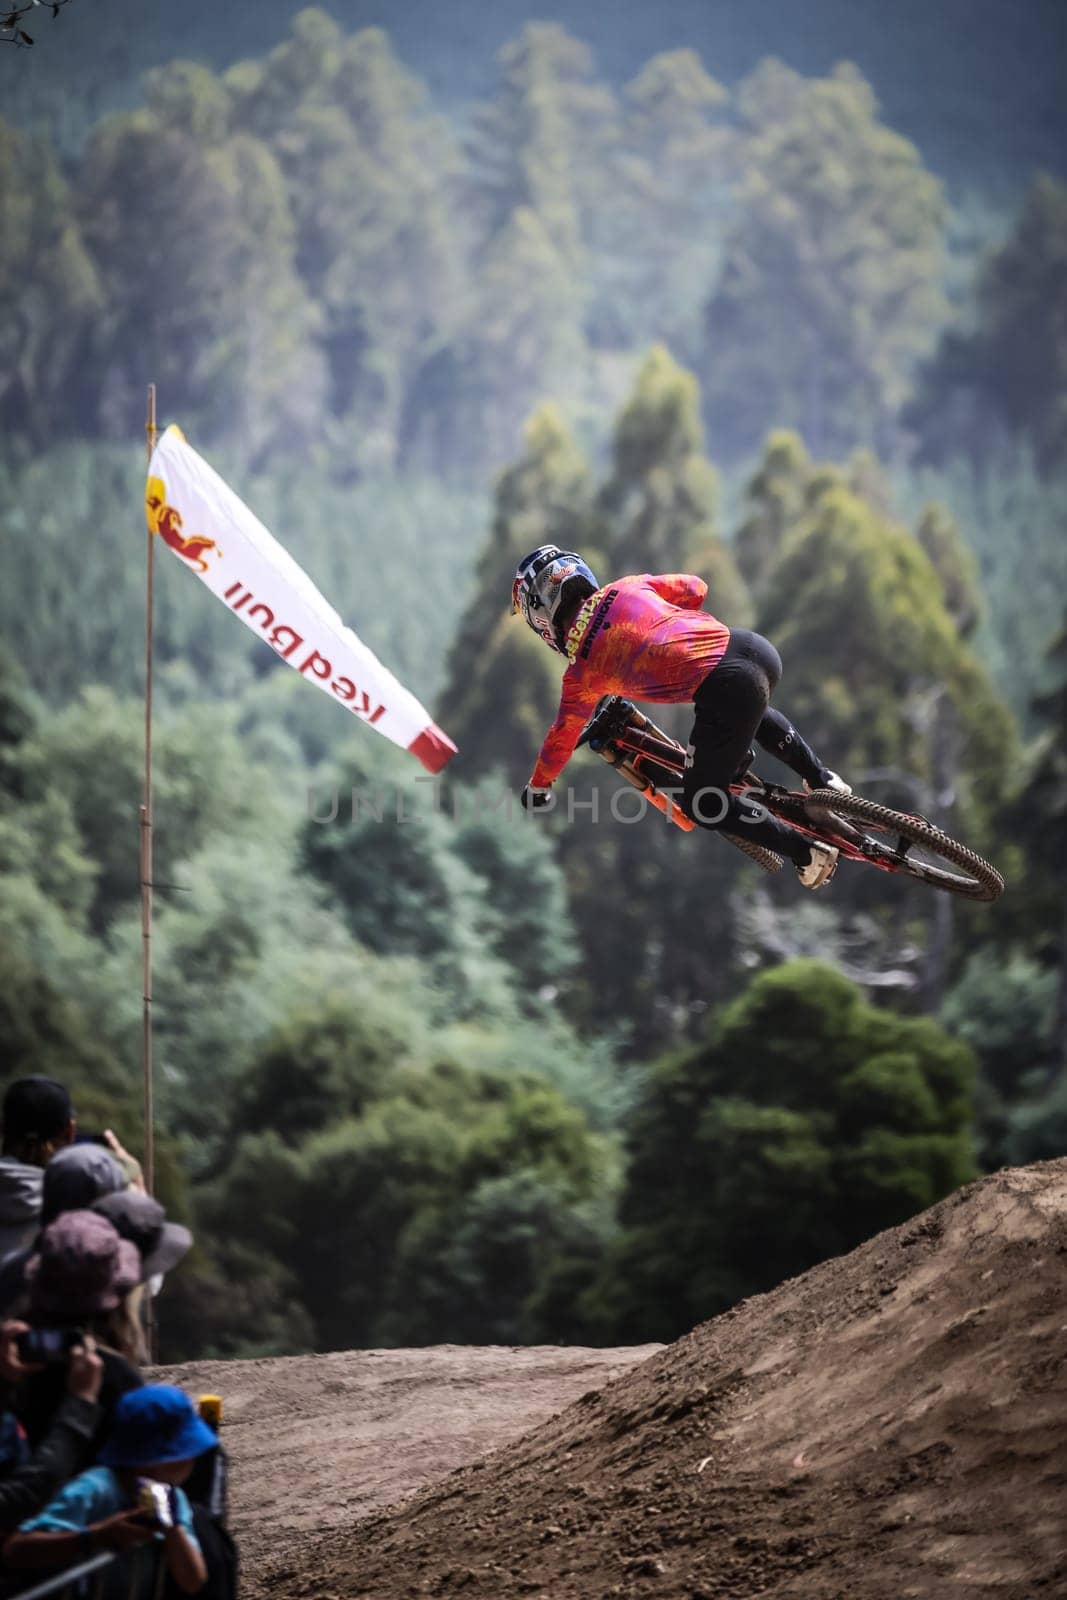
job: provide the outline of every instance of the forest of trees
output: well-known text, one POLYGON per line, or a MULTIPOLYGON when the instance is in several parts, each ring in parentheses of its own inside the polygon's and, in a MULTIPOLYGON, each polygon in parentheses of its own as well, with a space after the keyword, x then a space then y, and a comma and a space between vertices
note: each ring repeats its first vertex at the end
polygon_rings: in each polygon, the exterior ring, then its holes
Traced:
POLYGON ((279 47, 223 71, 186 59, 150 72, 137 108, 102 119, 76 147, 0 123, 0 553, 0 1054, 8 1077, 43 1070, 71 1083, 85 1126, 107 1118, 136 1146, 140 1029, 137 820, 141 766, 143 393, 154 380, 163 405, 459 743, 439 808, 413 786, 412 764, 308 691, 165 558, 157 593, 156 1008, 162 1198, 195 1225, 199 1245, 161 1305, 167 1357, 418 1342, 661 1339, 923 1207, 984 1169, 1067 1150, 1067 187, 1040 174, 980 250, 923 154, 883 120, 869 83, 848 63, 817 79, 769 59, 729 91, 690 49, 655 55, 621 91, 600 76, 588 47, 557 23, 531 23, 500 52, 495 96, 461 114, 440 111, 379 29, 348 33, 323 10, 305 10, 279 47), (506 609, 515 561, 548 538, 584 551, 597 572, 689 570, 706 577, 715 614, 769 634, 786 661, 779 703, 858 790, 920 808, 1000 863, 1010 890, 993 911, 843 868, 825 898, 764 877, 719 840, 605 821, 613 781, 593 756, 574 761, 573 784, 602 793, 604 817, 525 819, 514 803, 557 702, 560 665, 506 609), (308 798, 375 785, 407 794, 411 816, 315 818, 308 798))

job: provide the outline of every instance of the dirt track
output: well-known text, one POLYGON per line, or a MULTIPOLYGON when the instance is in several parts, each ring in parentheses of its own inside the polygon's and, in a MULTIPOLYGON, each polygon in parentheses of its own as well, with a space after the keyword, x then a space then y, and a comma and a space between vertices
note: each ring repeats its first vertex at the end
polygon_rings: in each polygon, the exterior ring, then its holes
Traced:
POLYGON ((224 1397, 226 1443, 232 1459, 232 1522, 243 1555, 243 1600, 258 1594, 284 1595, 289 1570, 305 1572, 321 1533, 343 1529, 530 1430, 578 1398, 624 1372, 663 1347, 652 1345, 621 1349, 470 1347, 445 1346, 232 1362, 205 1362, 155 1370, 154 1377, 180 1383, 192 1393, 217 1392, 224 1397))
POLYGON ((594 1600, 652 1596, 675 1600, 1062 1600, 1067 1594, 1067 1159, 988 1178, 857 1251, 736 1308, 645 1361, 648 1351, 423 1350, 178 1369, 180 1380, 227 1394, 250 1597, 391 1600, 420 1596, 594 1600), (427 1485, 391 1514, 375 1507, 427 1485))

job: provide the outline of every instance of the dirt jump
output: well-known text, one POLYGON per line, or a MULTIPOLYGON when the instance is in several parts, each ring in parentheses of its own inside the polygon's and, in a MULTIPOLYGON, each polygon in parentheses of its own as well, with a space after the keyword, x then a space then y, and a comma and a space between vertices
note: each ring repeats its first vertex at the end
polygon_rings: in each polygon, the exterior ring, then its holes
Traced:
POLYGON ((1067 1595, 1067 1159, 1000 1173, 970 1186, 906 1224, 708 1322, 669 1347, 614 1350, 434 1348, 190 1366, 169 1373, 193 1388, 217 1387, 227 1399, 226 1438, 234 1461, 234 1522, 245 1555, 245 1595, 343 1600, 406 1600, 424 1596, 590 1600, 652 1596, 668 1600, 1060 1600, 1067 1595))

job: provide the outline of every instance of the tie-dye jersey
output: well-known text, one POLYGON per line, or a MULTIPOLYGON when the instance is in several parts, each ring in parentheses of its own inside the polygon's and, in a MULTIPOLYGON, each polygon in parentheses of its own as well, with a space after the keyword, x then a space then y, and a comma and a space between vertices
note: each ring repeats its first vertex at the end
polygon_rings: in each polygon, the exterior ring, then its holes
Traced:
POLYGON ((569 664, 564 674, 558 714, 544 742, 531 779, 531 786, 544 787, 555 780, 572 754, 584 726, 602 695, 620 694, 638 701, 668 703, 691 701, 700 683, 720 660, 729 642, 730 630, 710 614, 699 611, 708 587, 700 578, 683 574, 661 575, 643 574, 621 578, 586 599, 564 642, 569 664))

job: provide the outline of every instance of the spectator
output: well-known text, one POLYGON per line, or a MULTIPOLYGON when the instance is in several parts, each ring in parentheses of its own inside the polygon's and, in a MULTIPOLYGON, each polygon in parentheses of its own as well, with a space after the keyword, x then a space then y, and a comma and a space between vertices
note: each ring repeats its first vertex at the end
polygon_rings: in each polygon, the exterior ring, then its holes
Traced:
POLYGON ((125 1170, 112 1153, 96 1142, 77 1142, 55 1155, 43 1173, 41 1215, 41 1226, 46 1227, 64 1212, 87 1209, 103 1196, 116 1193, 126 1188, 128 1180, 125 1170))
MULTIPOLYGON (((57 1152, 41 1175, 43 1179, 40 1194, 40 1227, 45 1227, 66 1211, 86 1209, 101 1197, 122 1190, 127 1182, 125 1171, 114 1156, 96 1142, 78 1142, 57 1152)), ((26 1289, 25 1269, 36 1248, 36 1241, 9 1253, 0 1262, 0 1316, 21 1309, 26 1289)))
MULTIPOLYGON (((59 1487, 77 1471, 85 1449, 97 1430, 101 1415, 98 1402, 104 1365, 95 1351, 93 1338, 88 1334, 68 1349, 63 1359, 66 1393, 37 1449, 31 1452, 13 1411, 5 1409, 0 1420, 3 1451, 0 1461, 0 1535, 12 1531, 23 1519, 40 1509, 59 1487)), ((0 1325, 0 1381, 9 1391, 38 1369, 25 1364, 18 1352, 19 1336, 28 1332, 27 1324, 9 1320, 0 1325)))
POLYGON ((158 1293, 164 1275, 179 1263, 193 1243, 192 1233, 182 1225, 168 1221, 164 1207, 152 1197, 131 1187, 102 1197, 92 1203, 93 1211, 107 1218, 122 1237, 134 1244, 142 1259, 142 1279, 151 1295, 158 1293))
MULTIPOLYGON (((108 1439, 100 1455, 100 1464, 77 1476, 37 1515, 24 1523, 3 1549, 9 1565, 17 1567, 57 1567, 72 1564, 100 1550, 129 1551, 156 1541, 170 1581, 183 1593, 197 1594, 207 1581, 207 1569, 194 1532, 190 1504, 180 1486, 190 1475, 197 1456, 217 1443, 211 1430, 197 1415, 191 1400, 179 1389, 166 1385, 149 1385, 123 1396, 116 1406, 108 1439), (139 1500, 140 1480, 148 1479, 160 1489, 155 1516, 147 1515, 139 1500)), ((155 1562, 142 1561, 135 1594, 146 1600, 156 1592, 155 1562)), ((123 1593, 129 1593, 127 1573, 121 1575, 123 1593)))
POLYGON ((0 1112, 2 1123, 2 1153, 0 1157, 0 1257, 29 1244, 37 1231, 41 1206, 43 1173, 53 1155, 74 1140, 76 1124, 68 1090, 54 1080, 38 1075, 15 1080, 6 1090, 0 1112))
MULTIPOLYGON (((83 1467, 93 1460, 111 1414, 121 1394, 143 1383, 136 1364, 143 1359, 143 1341, 137 1318, 135 1292, 142 1273, 141 1259, 134 1245, 121 1238, 108 1220, 90 1210, 66 1211, 42 1231, 37 1250, 25 1267, 30 1290, 27 1322, 38 1328, 80 1329, 93 1335, 104 1367, 100 1396, 101 1424, 78 1464, 83 1467)), ((16 1397, 16 1410, 33 1447, 41 1441, 63 1399, 63 1372, 53 1367, 37 1372, 22 1385, 16 1397)))
POLYGON ((109 1151, 123 1170, 128 1187, 147 1192, 141 1164, 130 1152, 123 1147, 115 1133, 110 1129, 105 1129, 99 1142, 109 1151))

